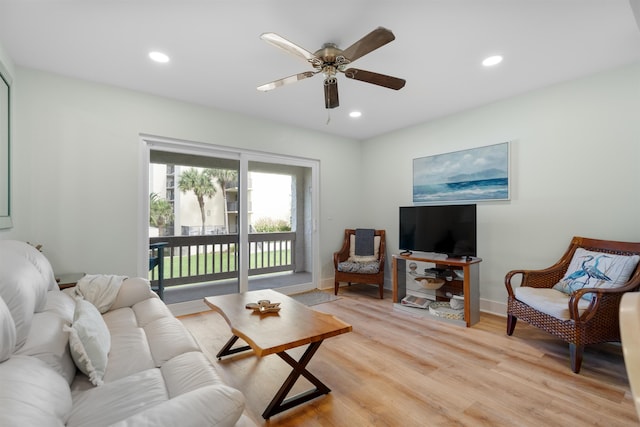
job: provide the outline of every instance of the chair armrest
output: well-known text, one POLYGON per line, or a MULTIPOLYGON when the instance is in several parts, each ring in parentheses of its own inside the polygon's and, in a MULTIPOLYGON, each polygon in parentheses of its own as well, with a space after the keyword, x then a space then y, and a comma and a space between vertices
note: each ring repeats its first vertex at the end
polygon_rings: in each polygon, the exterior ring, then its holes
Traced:
POLYGON ((505 277, 505 285, 510 297, 514 296, 512 279, 518 275, 522 275, 520 286, 525 286, 539 288, 551 288, 563 278, 564 270, 561 266, 557 265, 546 269, 536 270, 513 270, 508 272, 505 277))
POLYGON ((572 319, 579 319, 582 321, 587 321, 597 313, 602 316, 602 310, 609 310, 615 317, 619 309, 620 301, 625 293, 629 292, 638 291, 639 281, 632 279, 620 287, 612 288, 583 288, 579 289, 572 294, 569 303, 569 308, 572 319), (578 316, 578 301, 587 294, 592 294, 591 303, 589 307, 583 312, 581 316, 578 316))
POLYGON ((379 271, 383 271, 385 262, 385 253, 383 252, 381 252, 379 256, 379 262, 378 260, 379 266, 379 271))
POLYGON ((349 244, 348 239, 343 242, 343 246, 341 248, 338 252, 334 252, 333 256, 334 266, 337 270, 337 267, 339 263, 347 260, 349 256, 349 244))

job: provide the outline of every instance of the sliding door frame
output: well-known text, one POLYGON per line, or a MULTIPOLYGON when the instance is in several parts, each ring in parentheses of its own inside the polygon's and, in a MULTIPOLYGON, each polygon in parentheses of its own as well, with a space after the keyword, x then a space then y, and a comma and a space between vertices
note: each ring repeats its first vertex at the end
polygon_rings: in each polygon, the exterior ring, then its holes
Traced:
MULTIPOLYGON (((150 151, 154 150, 184 154, 198 155, 206 157, 215 157, 239 161, 239 183, 240 187, 239 238, 240 251, 239 268, 239 292, 246 292, 248 288, 249 253, 248 234, 248 177, 250 161, 306 167, 311 169, 311 195, 312 207, 311 212, 312 266, 312 284, 295 287, 296 292, 318 288, 318 281, 320 265, 319 254, 319 164, 319 160, 256 151, 192 141, 183 140, 146 134, 140 134, 140 164, 138 209, 139 215, 138 252, 138 275, 145 278, 148 274, 148 259, 145 255, 148 251, 149 234, 148 230, 149 214, 149 183, 150 151)), ((287 291, 279 287, 279 291, 287 291)))

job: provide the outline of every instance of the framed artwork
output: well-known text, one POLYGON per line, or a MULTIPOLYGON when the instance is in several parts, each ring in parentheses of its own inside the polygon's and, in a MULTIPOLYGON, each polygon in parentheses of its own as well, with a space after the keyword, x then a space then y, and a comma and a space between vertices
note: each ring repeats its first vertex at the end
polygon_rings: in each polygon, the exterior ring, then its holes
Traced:
POLYGON ((510 200, 510 185, 509 181, 510 171, 510 152, 509 142, 448 153, 413 159, 413 204, 433 204, 447 202, 469 202, 491 200, 510 200))
POLYGON ((10 110, 11 102, 10 97, 11 81, 8 71, 0 61, 0 229, 12 227, 11 213, 10 180, 10 134, 10 110))

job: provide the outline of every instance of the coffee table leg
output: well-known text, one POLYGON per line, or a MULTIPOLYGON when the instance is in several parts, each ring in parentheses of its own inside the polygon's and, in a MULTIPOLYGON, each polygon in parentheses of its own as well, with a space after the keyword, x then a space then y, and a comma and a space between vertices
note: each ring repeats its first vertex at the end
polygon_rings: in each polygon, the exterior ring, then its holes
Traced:
POLYGON ((236 348, 232 348, 235 343, 240 337, 233 335, 228 341, 222 349, 217 353, 216 357, 220 360, 224 356, 246 351, 252 348, 249 346, 244 346, 236 348))
POLYGON ((328 394, 331 390, 317 378, 306 369, 306 366, 322 343, 322 340, 310 344, 298 362, 284 351, 277 353, 282 359, 290 365, 293 369, 275 396, 262 415, 264 419, 269 419, 271 416, 325 394, 328 394), (301 375, 311 382, 317 388, 306 391, 287 399, 285 398, 301 375))

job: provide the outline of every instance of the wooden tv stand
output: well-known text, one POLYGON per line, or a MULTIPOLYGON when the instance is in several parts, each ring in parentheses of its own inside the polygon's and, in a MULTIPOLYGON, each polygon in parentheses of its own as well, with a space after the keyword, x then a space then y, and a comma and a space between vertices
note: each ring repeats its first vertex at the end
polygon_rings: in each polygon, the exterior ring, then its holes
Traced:
POLYGON ((393 300, 395 308, 427 317, 435 317, 426 309, 408 307, 401 304, 401 300, 407 295, 407 281, 406 266, 409 261, 417 261, 435 264, 435 268, 443 269, 449 271, 462 270, 462 280, 455 276, 450 281, 446 281, 443 287, 433 292, 437 301, 450 301, 448 294, 464 294, 464 320, 446 320, 469 327, 478 322, 480 317, 479 300, 479 264, 483 259, 473 257, 468 260, 464 258, 452 258, 440 257, 433 254, 420 254, 400 255, 392 255, 392 268, 393 300))

